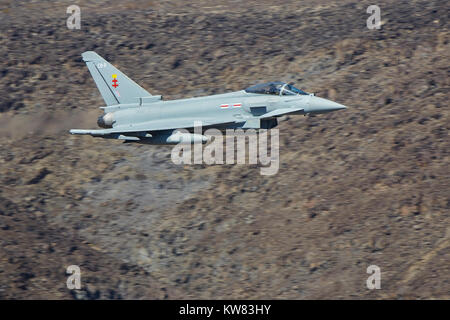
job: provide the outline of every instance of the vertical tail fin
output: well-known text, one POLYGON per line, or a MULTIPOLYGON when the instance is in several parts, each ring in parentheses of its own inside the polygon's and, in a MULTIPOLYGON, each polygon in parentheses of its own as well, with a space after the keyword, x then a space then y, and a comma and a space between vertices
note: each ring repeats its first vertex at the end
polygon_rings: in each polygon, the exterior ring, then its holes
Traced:
POLYGON ((134 103, 138 101, 138 98, 151 96, 151 94, 137 84, 95 52, 91 51, 87 51, 82 54, 83 59, 86 63, 88 68, 106 104, 107 105, 111 105, 127 103, 134 103))

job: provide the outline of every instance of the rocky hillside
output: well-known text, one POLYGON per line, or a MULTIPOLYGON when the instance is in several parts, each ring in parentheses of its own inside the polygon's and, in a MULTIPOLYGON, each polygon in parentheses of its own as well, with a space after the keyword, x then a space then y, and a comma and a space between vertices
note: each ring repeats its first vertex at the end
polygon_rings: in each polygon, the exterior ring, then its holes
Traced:
POLYGON ((448 5, 448 1, 379 1, 383 26, 378 31, 366 28, 368 2, 352 0, 340 1, 215 1, 122 1, 112 8, 109 1, 77 1, 81 9, 81 30, 68 30, 66 25, 68 1, 0 1, 0 133, 0 298, 127 299, 223 298, 308 299, 450 298, 450 237, 449 42, 448 5), (257 165, 177 166, 170 161, 171 147, 142 146, 67 134, 70 128, 94 128, 103 102, 80 56, 85 50, 95 50, 152 93, 172 99, 238 90, 259 82, 273 80, 292 81, 305 90, 349 106, 347 110, 314 117, 290 116, 280 124, 280 171, 274 176, 262 176, 257 165), (66 289, 66 266, 79 264, 82 274, 82 289, 74 292, 66 289), (374 264, 382 269, 382 290, 367 290, 367 267, 374 264))

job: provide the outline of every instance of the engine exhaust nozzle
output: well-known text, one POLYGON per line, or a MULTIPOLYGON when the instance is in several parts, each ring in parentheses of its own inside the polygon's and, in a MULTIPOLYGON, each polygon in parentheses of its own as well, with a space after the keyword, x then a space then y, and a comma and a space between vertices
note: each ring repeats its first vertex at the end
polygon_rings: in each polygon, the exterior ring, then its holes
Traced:
POLYGON ((113 113, 107 113, 103 115, 98 117, 97 122, 98 126, 104 128, 112 128, 114 121, 113 113))

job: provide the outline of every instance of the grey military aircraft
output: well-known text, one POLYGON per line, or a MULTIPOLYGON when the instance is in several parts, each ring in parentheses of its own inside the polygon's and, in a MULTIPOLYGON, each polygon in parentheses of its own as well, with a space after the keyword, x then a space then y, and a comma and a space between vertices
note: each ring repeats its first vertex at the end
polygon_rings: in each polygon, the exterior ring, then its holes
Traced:
POLYGON ((86 130, 80 129, 71 129, 70 133, 139 143, 152 144, 205 143, 210 139, 194 130, 200 122, 203 131, 209 128, 215 128, 223 131, 227 129, 270 129, 278 125, 277 118, 284 115, 301 115, 325 113, 347 108, 343 105, 326 99, 320 98, 296 88, 293 85, 278 81, 254 85, 243 90, 229 93, 183 99, 164 101, 161 95, 152 95, 96 53, 92 51, 86 51, 82 56, 107 106, 101 107, 105 113, 98 118, 97 125, 103 129, 86 130), (181 132, 176 129, 188 129, 181 132))

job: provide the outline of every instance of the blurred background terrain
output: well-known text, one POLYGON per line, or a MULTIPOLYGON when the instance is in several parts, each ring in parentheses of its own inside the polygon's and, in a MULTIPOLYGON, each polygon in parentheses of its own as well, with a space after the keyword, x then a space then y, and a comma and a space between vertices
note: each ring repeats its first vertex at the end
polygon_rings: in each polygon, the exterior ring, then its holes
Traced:
POLYGON ((289 1, 174 1, 0 1, 0 299, 50 298, 55 299, 311 299, 450 298, 449 71, 449 1, 289 1), (177 166, 170 161, 170 147, 136 145, 67 134, 70 128, 94 128, 104 103, 81 57, 82 52, 93 49, 150 92, 172 99, 238 90, 263 81, 294 81, 297 87, 348 106, 347 110, 314 117, 287 117, 280 125, 280 170, 275 176, 261 176, 257 165, 177 166), (79 264, 82 274, 82 290, 72 292, 66 288, 66 267, 79 264), (367 6, 374 4, 381 7, 382 29, 370 30, 366 28, 367 6), (367 266, 377 264, 382 270, 381 290, 367 290, 367 266), (81 7, 81 30, 68 30, 66 8, 73 3, 81 7))

